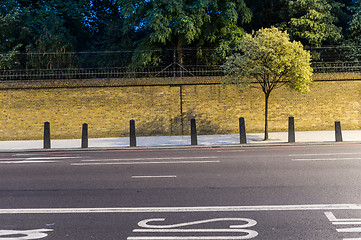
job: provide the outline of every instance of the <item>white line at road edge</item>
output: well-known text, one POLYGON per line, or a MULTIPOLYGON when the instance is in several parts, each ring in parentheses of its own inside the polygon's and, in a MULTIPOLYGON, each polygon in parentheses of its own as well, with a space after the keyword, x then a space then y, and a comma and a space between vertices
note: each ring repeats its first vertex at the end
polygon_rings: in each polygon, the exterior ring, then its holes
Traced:
POLYGON ((280 205, 258 206, 220 206, 186 207, 133 207, 127 208, 123 207, 115 208, 54 208, 24 209, 0 209, 0 214, 59 214, 96 213, 161 213, 192 212, 234 212, 257 211, 303 211, 326 210, 361 210, 361 204, 317 204, 315 205, 280 205))
POLYGON ((157 176, 132 176, 132 178, 175 178, 178 176, 174 175, 166 175, 162 176, 161 175, 157 176))
POLYGON ((355 160, 361 160, 360 156, 359 158, 319 158, 309 159, 305 158, 301 159, 292 159, 292 161, 338 161, 355 160))
POLYGON ((208 163, 220 163, 220 161, 163 161, 159 162, 106 162, 92 163, 94 162, 88 163, 74 163, 70 165, 73 166, 85 166, 104 165, 139 165, 158 164, 198 164, 203 163, 201 164, 208 163))

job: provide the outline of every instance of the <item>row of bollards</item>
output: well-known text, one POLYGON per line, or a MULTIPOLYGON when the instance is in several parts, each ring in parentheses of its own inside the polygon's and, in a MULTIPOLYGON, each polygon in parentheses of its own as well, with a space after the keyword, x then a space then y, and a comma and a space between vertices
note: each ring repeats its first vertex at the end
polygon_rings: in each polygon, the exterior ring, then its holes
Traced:
MULTIPOLYGON (((43 149, 51 149, 50 127, 50 123, 45 121, 44 126, 44 130, 43 149)), ((288 143, 295 143, 295 128, 294 117, 289 117, 288 126, 288 143)), ((239 126, 240 144, 246 144, 247 142, 245 123, 245 120, 242 116, 239 120, 239 126)), ((84 123, 82 126, 81 148, 88 148, 88 124, 84 123)), ((137 147, 136 141, 135 120, 130 120, 130 147, 137 147)), ((196 121, 193 117, 191 120, 191 145, 198 145, 197 134, 196 121)), ((340 121, 335 121, 335 136, 336 142, 343 142, 342 136, 341 125, 340 121)))
MULTIPOLYGON (((50 123, 49 122, 45 122, 44 125, 44 129, 43 144, 43 148, 46 149, 50 149, 51 147, 50 127, 50 123)), ((84 123, 82 126, 82 133, 81 144, 81 148, 88 148, 88 124, 84 123)))
MULTIPOLYGON (((294 118, 292 115, 290 118, 289 116, 288 127, 288 143, 295 143, 295 127, 294 118)), ((240 144, 246 144, 247 142, 245 125, 245 121, 243 117, 239 118, 239 128, 240 140, 240 144)), ((343 141, 342 136, 341 125, 340 121, 336 121, 335 124, 335 138, 336 142, 341 142, 343 141)))

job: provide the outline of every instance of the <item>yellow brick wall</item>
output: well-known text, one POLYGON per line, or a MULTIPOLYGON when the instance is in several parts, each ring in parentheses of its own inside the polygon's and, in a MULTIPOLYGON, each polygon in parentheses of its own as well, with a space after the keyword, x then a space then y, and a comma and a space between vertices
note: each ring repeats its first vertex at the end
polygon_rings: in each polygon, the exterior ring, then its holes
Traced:
MULTIPOLYGON (((218 77, 212 79, 174 79, 163 81, 159 84, 155 80, 151 84, 143 83, 81 85, 53 85, 29 84, 25 86, 6 84, 0 85, 0 140, 31 139, 41 139, 43 135, 43 125, 45 121, 49 121, 51 125, 51 135, 53 139, 76 138, 81 138, 81 126, 84 122, 89 124, 89 137, 109 137, 128 136, 129 126, 129 120, 133 118, 136 122, 137 135, 174 135, 185 134, 189 134, 189 120, 194 117, 197 119, 197 127, 200 134, 238 133, 238 117, 245 117, 247 132, 262 132, 264 125, 264 95, 260 89, 250 88, 244 92, 240 92, 236 86, 220 86, 218 77)), ((296 131, 319 130, 330 130, 334 128, 334 121, 341 121, 342 129, 360 129, 361 91, 361 81, 354 80, 330 81, 324 76, 316 76, 324 80, 311 83, 311 93, 303 95, 285 88, 278 89, 272 92, 270 99, 269 118, 269 131, 287 131, 288 117, 292 115, 295 119, 296 131)))

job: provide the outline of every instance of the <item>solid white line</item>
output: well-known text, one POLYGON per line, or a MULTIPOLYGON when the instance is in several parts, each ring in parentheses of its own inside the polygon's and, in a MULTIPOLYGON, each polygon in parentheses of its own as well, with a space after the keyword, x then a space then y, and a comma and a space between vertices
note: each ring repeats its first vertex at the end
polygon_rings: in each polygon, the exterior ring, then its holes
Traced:
POLYGON ((221 161, 163 161, 159 162, 111 162, 87 163, 74 163, 70 165, 75 166, 82 166, 101 165, 136 165, 155 164, 190 164, 209 163, 218 163, 221 161))
POLYGON ((360 158, 324 158, 308 159, 292 159, 292 161, 338 161, 353 160, 361 160, 361 156, 360 158))
POLYGON ((28 158, 25 159, 29 160, 45 160, 60 159, 73 159, 82 158, 80 157, 32 157, 28 158))
POLYGON ((361 222, 333 222, 333 225, 356 225, 361 224, 361 222))
POLYGON ((361 155, 361 153, 319 153, 317 154, 291 154, 288 156, 294 157, 299 156, 297 157, 306 156, 326 156, 341 155, 361 155))
POLYGON ((163 213, 186 212, 231 212, 266 211, 304 211, 327 210, 361 210, 361 204, 316 204, 314 205, 282 205, 248 206, 220 206, 186 207, 134 207, 126 208, 122 207, 118 208, 60 208, 18 209, 0 209, 0 214, 60 214, 83 213, 163 213))
POLYGON ((346 233, 361 233, 361 228, 359 227, 357 228, 348 228, 336 229, 337 232, 346 233))
POLYGON ((219 153, 224 152, 244 152, 247 150, 218 150, 217 152, 219 153))
POLYGON ((239 229, 134 229, 133 232, 142 233, 183 233, 190 233, 194 232, 194 233, 198 232, 202 233, 203 232, 234 232, 245 232, 245 229, 241 228, 239 229))
POLYGON ((0 164, 24 164, 39 163, 56 163, 59 161, 41 161, 43 160, 35 161, 30 161, 22 160, 20 161, 0 161, 0 164))
POLYGON ((218 157, 173 157, 171 158, 138 158, 120 159, 98 159, 82 160, 82 162, 98 162, 119 161, 139 161, 156 160, 178 160, 195 159, 213 159, 218 157))
POLYGON ((132 178, 175 178, 178 176, 172 175, 162 175, 164 176, 158 175, 160 176, 132 176, 132 178))
POLYGON ((251 239, 246 235, 244 236, 228 236, 230 237, 222 236, 216 236, 204 237, 198 236, 200 237, 192 236, 185 237, 183 236, 168 236, 150 237, 128 237, 127 240, 232 240, 251 239))

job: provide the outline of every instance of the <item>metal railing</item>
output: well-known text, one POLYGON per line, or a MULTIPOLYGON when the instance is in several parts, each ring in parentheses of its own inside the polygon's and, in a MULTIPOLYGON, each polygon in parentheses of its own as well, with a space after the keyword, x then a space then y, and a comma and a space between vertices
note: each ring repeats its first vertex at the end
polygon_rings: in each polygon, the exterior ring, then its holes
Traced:
POLYGON ((361 72, 361 62, 315 62, 311 64, 314 71, 314 73, 330 73, 349 72, 361 72))
MULTIPOLYGON (((182 66, 176 63, 170 65, 165 67, 155 67, 133 68, 124 67, 102 68, 78 68, 56 69, 40 69, 18 70, 4 70, 0 71, 0 81, 15 81, 38 80, 55 80, 78 79, 100 79, 145 78, 183 77, 194 77, 217 76, 223 76, 224 74, 219 65, 188 65, 182 66)), ((361 62, 316 62, 312 64, 315 73, 328 73, 351 72, 361 72, 361 62)))
POLYGON ((213 76, 221 76, 223 73, 219 66, 180 66, 159 67, 133 68, 85 68, 63 69, 40 69, 18 70, 10 70, 0 71, 0 80, 4 81, 25 80, 43 80, 78 79, 99 79, 122 78, 140 78, 173 77, 190 77, 213 76))

